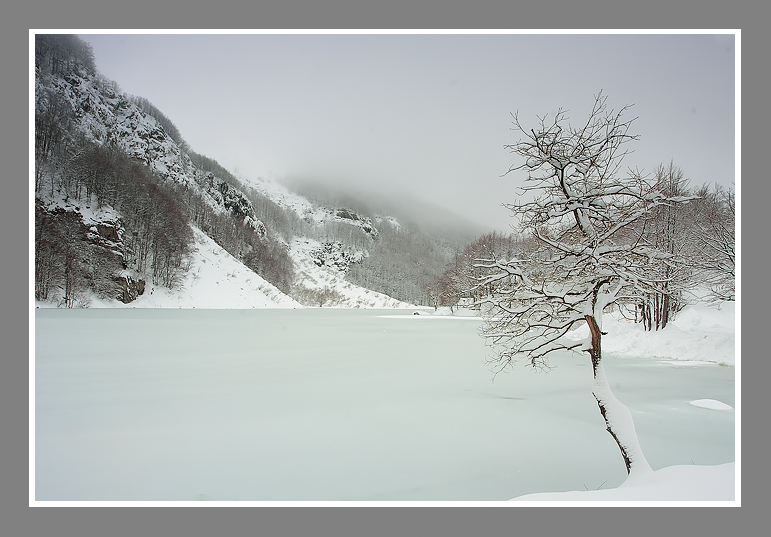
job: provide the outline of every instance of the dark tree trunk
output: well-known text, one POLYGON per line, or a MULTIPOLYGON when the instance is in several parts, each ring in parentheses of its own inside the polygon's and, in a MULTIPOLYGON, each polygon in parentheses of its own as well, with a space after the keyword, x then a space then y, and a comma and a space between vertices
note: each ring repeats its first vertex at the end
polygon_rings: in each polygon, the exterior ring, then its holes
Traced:
POLYGON ((643 471, 651 471, 639 445, 631 414, 626 406, 615 398, 606 379, 602 362, 601 344, 602 334, 600 326, 594 316, 586 314, 585 318, 591 332, 591 347, 588 351, 592 360, 593 372, 595 382, 593 392, 601 414, 606 424, 606 429, 619 447, 628 474, 630 474, 633 468, 643 471))

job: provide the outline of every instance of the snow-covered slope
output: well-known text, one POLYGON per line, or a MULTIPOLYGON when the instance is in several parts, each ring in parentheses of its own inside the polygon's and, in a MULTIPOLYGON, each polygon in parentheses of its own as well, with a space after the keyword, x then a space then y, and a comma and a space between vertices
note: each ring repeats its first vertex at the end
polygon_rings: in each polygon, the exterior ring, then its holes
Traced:
POLYGON ((308 298, 307 302, 313 304, 314 297, 325 306, 357 308, 414 308, 415 306, 395 299, 387 295, 370 290, 353 284, 345 280, 344 272, 334 266, 318 265, 312 252, 321 250, 322 246, 320 242, 306 238, 295 238, 290 245, 290 254, 295 264, 295 269, 299 288, 296 293, 304 293, 308 298))
POLYGON ((194 228, 195 238, 195 247, 190 259, 190 267, 180 288, 175 290, 149 284, 145 292, 134 301, 126 305, 118 301, 106 301, 92 298, 92 307, 167 308, 247 309, 252 308, 297 308, 303 306, 280 291, 274 286, 246 267, 197 228, 194 228))
POLYGON ((608 354, 637 356, 665 360, 686 361, 693 363, 704 361, 721 363, 729 365, 735 364, 735 302, 726 302, 716 306, 686 306, 664 330, 649 332, 644 331, 642 324, 622 319, 616 315, 608 315, 604 316, 603 329, 609 333, 603 339, 603 351, 608 354))

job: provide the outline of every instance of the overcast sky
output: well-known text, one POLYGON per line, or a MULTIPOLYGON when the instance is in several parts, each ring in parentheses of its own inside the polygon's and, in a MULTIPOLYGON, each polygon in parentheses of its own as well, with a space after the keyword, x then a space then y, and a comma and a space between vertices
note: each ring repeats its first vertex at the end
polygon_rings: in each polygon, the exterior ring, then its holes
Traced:
POLYGON ((733 35, 504 35, 500 34, 426 35, 234 35, 80 34, 93 48, 98 70, 130 94, 145 97, 171 119, 194 150, 212 158, 242 178, 263 177, 279 180, 297 178, 348 183, 381 191, 397 190, 436 204, 495 229, 505 230, 511 221, 501 203, 515 201, 523 175, 502 176, 517 159, 503 147, 520 139, 512 129, 511 114, 518 111, 522 124, 536 126, 536 115, 551 114, 564 107, 575 124, 585 120, 596 93, 603 90, 612 109, 634 104, 628 117, 638 117, 631 130, 642 137, 624 164, 649 171, 672 160, 695 185, 718 182, 730 187, 735 180, 735 39, 733 35))

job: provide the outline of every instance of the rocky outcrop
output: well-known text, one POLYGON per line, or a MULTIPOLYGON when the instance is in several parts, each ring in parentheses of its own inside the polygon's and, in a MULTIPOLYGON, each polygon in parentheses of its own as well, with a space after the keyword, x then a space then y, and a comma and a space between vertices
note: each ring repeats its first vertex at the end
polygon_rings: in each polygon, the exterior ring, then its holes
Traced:
POLYGON ((126 304, 133 302, 136 298, 144 293, 146 284, 145 280, 139 279, 135 279, 133 275, 124 272, 114 280, 119 284, 121 290, 119 295, 116 298, 120 301, 126 304))
POLYGON ((341 272, 346 272, 352 263, 360 263, 364 258, 366 254, 360 251, 351 251, 343 245, 340 241, 323 243, 320 247, 312 250, 310 255, 316 265, 320 267, 323 266, 333 268, 341 272))
POLYGON ((340 208, 335 211, 334 215, 338 221, 342 221, 350 224, 359 226, 361 229, 373 239, 377 238, 380 232, 374 227, 370 218, 362 216, 351 210, 346 208, 340 208))

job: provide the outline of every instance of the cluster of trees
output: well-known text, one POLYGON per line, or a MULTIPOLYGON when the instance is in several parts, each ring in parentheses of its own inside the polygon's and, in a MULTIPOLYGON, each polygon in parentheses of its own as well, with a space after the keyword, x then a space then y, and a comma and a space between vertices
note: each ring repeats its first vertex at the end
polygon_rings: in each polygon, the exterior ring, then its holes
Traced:
POLYGON ((61 169, 66 163, 73 145, 72 128, 74 116, 74 111, 69 101, 52 89, 45 87, 36 87, 35 118, 35 192, 40 191, 44 175, 51 179, 50 187, 52 194, 55 189, 54 178, 61 173, 61 169))
MULTIPOLYGON (((149 276, 153 282, 169 287, 177 285, 185 269, 184 263, 191 246, 193 237, 186 212, 172 191, 144 165, 128 157, 113 146, 76 145, 66 161, 53 167, 59 172, 48 174, 46 188, 65 200, 81 202, 86 207, 110 206, 122 215, 106 237, 104 231, 89 229, 79 212, 58 207, 48 211, 41 198, 36 201, 35 235, 36 269, 36 298, 42 300, 58 298, 69 307, 75 304, 74 295, 83 296, 88 288, 100 297, 118 298, 119 288, 115 281, 122 270, 129 269, 149 276), (61 296, 51 296, 55 290, 61 290, 61 296)), ((42 180, 37 189, 43 188, 42 180)))
POLYGON ((384 294, 408 303, 426 305, 431 304, 430 291, 430 283, 436 280, 444 266, 451 257, 452 247, 418 230, 396 229, 385 223, 379 229, 379 236, 372 243, 368 250, 369 254, 362 262, 350 266, 347 278, 353 283, 384 294))
MULTIPOLYGON (((656 286, 621 301, 622 311, 649 330, 663 329, 686 304, 699 300, 710 302, 735 300, 735 193, 720 185, 706 185, 691 187, 682 170, 671 163, 658 166, 650 178, 638 178, 649 190, 658 192, 672 201, 647 208, 644 215, 624 226, 624 237, 632 237, 667 255, 667 262, 649 263, 646 267, 647 277, 658 282, 656 286)), ((529 258, 536 260, 533 253, 544 244, 537 227, 507 234, 495 233, 485 234, 456 253, 441 275, 429 284, 431 305, 453 307, 463 300, 478 307, 485 298, 495 293, 495 282, 486 278, 490 271, 479 263, 480 259, 499 261, 529 258)), ((570 226, 562 231, 569 234, 570 226)))
POLYGON ((92 291, 99 296, 115 298, 119 296, 121 289, 116 277, 124 267, 121 252, 102 247, 89 240, 80 215, 60 208, 50 211, 45 208, 41 200, 35 200, 35 223, 34 254, 35 271, 34 288, 35 298, 39 300, 52 300, 65 307, 87 306, 89 302, 87 291, 92 291))
POLYGON ((143 97, 131 96, 130 99, 142 112, 154 118, 163 129, 182 151, 189 154, 192 152, 188 143, 183 138, 180 132, 174 123, 147 99, 143 97))
POLYGON ((310 288, 300 284, 294 287, 292 293, 293 298, 300 303, 306 306, 319 307, 326 305, 333 306, 341 303, 345 298, 341 293, 329 287, 317 288, 310 288))
POLYGON ((51 34, 49 35, 36 35, 35 42, 35 66, 37 71, 42 74, 63 75, 82 70, 87 74, 96 75, 96 70, 94 56, 91 46, 74 35, 64 34, 51 34))
POLYGON ((707 185, 693 191, 698 198, 695 204, 700 216, 695 226, 691 228, 694 248, 698 251, 698 255, 692 256, 692 269, 700 274, 700 279, 708 288, 708 297, 713 301, 734 301, 736 297, 735 238, 735 192, 718 185, 711 189, 707 185))
POLYGON ((517 252, 526 248, 531 241, 526 240, 511 233, 507 234, 496 232, 484 234, 461 249, 456 249, 451 261, 447 264, 441 274, 427 283, 426 289, 429 299, 428 304, 436 308, 441 307, 448 307, 452 309, 462 301, 472 306, 478 305, 483 297, 489 295, 492 291, 489 285, 478 285, 486 271, 476 266, 476 262, 480 259, 512 259, 517 252))
POLYGON ((641 221, 640 235, 658 250, 665 252, 679 263, 660 263, 657 268, 662 290, 642 296, 636 316, 648 330, 657 330, 666 326, 676 313, 692 299, 703 299, 710 301, 735 301, 735 208, 733 191, 720 185, 691 187, 682 170, 671 162, 667 165, 659 165, 654 172, 651 181, 652 188, 668 197, 689 199, 688 203, 667 203, 653 208, 641 221))

